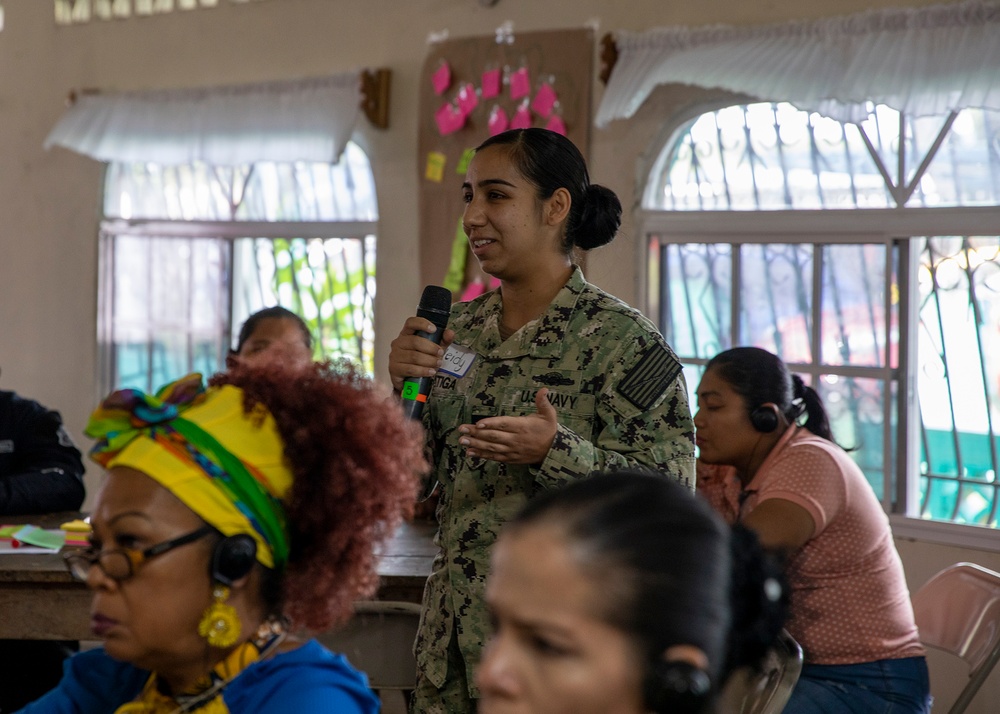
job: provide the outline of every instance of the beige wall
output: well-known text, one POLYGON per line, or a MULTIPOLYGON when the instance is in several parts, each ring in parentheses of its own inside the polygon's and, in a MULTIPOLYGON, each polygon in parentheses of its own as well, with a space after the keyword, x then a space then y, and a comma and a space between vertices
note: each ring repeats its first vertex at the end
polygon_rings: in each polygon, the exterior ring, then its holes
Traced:
MULTIPOLYGON (((15 389, 60 409, 77 438, 96 399, 96 240, 102 170, 95 162, 60 149, 44 152, 41 141, 60 115, 69 89, 94 87, 107 91, 226 84, 305 76, 383 65, 393 69, 390 130, 380 132, 361 120, 357 137, 373 162, 380 206, 378 274, 395 276, 380 283, 376 307, 378 363, 383 363, 400 321, 412 312, 422 287, 417 280, 416 212, 418 167, 416 152, 418 76, 429 33, 447 30, 451 36, 490 34, 502 21, 513 20, 516 32, 597 24, 599 35, 614 28, 635 30, 667 24, 760 23, 844 14, 881 6, 932 4, 919 1, 739 0, 669 3, 658 0, 500 0, 494 8, 484 8, 475 0, 279 0, 157 17, 56 28, 50 0, 4 0, 6 27, 0 35, 0 366, 0 388, 15 389)), ((593 179, 618 191, 626 207, 634 205, 636 178, 661 136, 665 122, 711 96, 688 89, 664 88, 629 122, 594 132, 591 153, 593 179)), ((641 280, 632 219, 627 215, 621 238, 589 259, 588 277, 629 302, 639 303, 641 280)), ((939 566, 962 559, 986 561, 1000 569, 996 555, 908 542, 900 545, 912 582, 920 583, 939 566)), ((997 701, 1000 688, 994 681, 981 699, 997 701)), ((87 478, 92 491, 100 478, 93 468, 87 478)))

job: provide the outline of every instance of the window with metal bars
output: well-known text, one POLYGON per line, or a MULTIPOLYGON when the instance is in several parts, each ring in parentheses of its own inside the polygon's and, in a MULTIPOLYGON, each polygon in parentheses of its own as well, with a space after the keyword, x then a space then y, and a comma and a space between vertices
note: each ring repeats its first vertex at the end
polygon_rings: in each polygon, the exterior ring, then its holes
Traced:
POLYGON ((247 316, 262 307, 281 304, 302 316, 314 335, 317 358, 348 358, 371 374, 373 367, 376 226, 377 212, 373 179, 366 155, 350 143, 338 164, 259 164, 223 168, 200 165, 110 164, 105 187, 105 217, 101 224, 98 322, 102 388, 135 387, 150 390, 194 370, 209 374, 221 369, 236 333, 247 316))
POLYGON ((763 103, 728 107, 703 114, 678 129, 664 146, 645 185, 642 219, 648 247, 648 308, 685 364, 690 389, 694 389, 708 358, 734 345, 754 345, 776 352, 824 396, 838 442, 849 447, 888 510, 922 518, 997 527, 1000 498, 998 427, 1000 412, 1000 171, 1000 114, 971 109, 945 117, 911 118, 879 105, 862 125, 844 124, 782 104, 763 103))

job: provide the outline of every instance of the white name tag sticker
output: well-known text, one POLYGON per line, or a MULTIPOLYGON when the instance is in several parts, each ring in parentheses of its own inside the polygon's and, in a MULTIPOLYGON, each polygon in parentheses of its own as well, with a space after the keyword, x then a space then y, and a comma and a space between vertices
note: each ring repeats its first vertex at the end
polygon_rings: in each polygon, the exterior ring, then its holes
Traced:
POLYGON ((443 363, 438 371, 456 377, 464 377, 475 360, 476 354, 472 350, 464 346, 453 344, 449 346, 443 358, 443 363))

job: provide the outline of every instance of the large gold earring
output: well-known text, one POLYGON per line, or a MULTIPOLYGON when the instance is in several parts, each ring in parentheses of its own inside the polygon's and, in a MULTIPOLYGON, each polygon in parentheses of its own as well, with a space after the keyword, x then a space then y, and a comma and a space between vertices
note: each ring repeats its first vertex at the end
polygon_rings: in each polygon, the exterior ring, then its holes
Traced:
POLYGON ((241 624, 237 611, 230 605, 225 602, 229 596, 230 592, 229 588, 221 584, 216 584, 213 589, 213 602, 205 611, 199 624, 198 632, 212 647, 225 648, 234 645, 239 639, 241 631, 241 624))

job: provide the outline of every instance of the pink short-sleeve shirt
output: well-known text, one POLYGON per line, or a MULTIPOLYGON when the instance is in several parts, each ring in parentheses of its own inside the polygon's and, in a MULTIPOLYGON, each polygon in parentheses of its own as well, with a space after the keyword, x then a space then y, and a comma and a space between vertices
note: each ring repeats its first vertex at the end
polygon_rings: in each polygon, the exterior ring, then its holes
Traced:
POLYGON ((807 510, 816 525, 814 535, 788 562, 787 573, 791 588, 791 616, 786 628, 803 647, 806 661, 817 664, 848 664, 923 655, 901 563, 894 545, 888 520, 865 477, 847 453, 834 444, 794 425, 782 436, 745 490, 731 467, 714 467, 698 463, 698 489, 731 524, 750 513, 759 503, 771 499, 785 499, 807 510))

